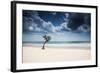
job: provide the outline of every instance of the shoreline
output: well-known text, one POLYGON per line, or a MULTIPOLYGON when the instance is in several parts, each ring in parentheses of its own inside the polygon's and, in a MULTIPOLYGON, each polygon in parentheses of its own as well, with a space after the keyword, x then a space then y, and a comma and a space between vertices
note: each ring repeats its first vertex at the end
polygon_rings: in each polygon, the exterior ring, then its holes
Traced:
MULTIPOLYGON (((71 48, 83 48, 81 47, 85 48, 88 48, 92 45, 89 43, 80 43, 76 44, 78 43, 73 44, 75 43, 71 44, 47 44, 49 43, 45 44, 45 47, 47 47, 51 48, 49 47, 54 48, 60 48, 64 47, 71 48)), ((44 44, 39 44, 35 43, 37 44, 29 43, 25 43, 21 45, 24 47, 42 47, 43 45, 44 44)))

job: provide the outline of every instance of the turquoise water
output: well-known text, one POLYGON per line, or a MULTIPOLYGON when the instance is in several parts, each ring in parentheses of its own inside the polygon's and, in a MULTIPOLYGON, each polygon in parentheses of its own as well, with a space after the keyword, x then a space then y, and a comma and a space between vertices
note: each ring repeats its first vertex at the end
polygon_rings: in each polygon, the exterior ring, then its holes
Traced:
MULTIPOLYGON (((47 43, 51 44, 55 44, 68 43, 90 43, 91 41, 90 42, 91 39, 90 34, 86 33, 82 33, 68 32, 65 32, 61 33, 50 33, 45 35, 47 35, 51 37, 51 40, 47 43)), ((22 42, 25 43, 33 43, 36 44, 34 43, 40 44, 45 42, 43 41, 45 41, 43 37, 45 34, 44 33, 34 33, 26 34, 28 33, 23 33, 22 42)))

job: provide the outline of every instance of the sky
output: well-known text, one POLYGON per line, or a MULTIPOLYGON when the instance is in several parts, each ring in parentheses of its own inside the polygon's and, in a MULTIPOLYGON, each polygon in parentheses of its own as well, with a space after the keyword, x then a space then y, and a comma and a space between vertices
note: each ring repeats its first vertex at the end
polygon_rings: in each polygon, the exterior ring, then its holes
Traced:
POLYGON ((91 15, 90 13, 86 13, 70 12, 63 12, 47 11, 41 11, 27 10, 23 10, 23 41, 34 41, 32 40, 39 41, 43 41, 42 37, 40 37, 46 34, 47 34, 53 38, 52 41, 56 40, 57 42, 57 40, 61 41, 61 40, 65 41, 66 40, 66 36, 68 41, 72 40, 70 41, 90 41, 91 25, 91 15), (80 38, 76 40, 75 39, 75 37, 80 38), (69 40, 68 39, 68 37, 70 37, 69 40), (60 35, 64 34, 63 35, 63 36, 60 35), (56 36, 57 34, 58 36, 58 37, 56 36))

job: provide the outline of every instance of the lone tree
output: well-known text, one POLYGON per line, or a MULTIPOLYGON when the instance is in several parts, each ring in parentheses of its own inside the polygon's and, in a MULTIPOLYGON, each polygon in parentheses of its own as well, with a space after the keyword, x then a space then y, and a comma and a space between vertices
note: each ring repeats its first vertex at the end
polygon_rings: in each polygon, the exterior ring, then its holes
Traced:
POLYGON ((51 37, 50 36, 44 35, 43 37, 45 41, 42 48, 44 51, 45 47, 45 44, 51 40, 51 37))

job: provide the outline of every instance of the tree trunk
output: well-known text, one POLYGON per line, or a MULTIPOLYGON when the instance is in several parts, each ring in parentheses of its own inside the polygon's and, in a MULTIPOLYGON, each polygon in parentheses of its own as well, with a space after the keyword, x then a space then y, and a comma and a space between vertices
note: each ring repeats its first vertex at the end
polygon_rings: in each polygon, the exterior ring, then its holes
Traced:
POLYGON ((44 51, 45 47, 46 42, 45 41, 42 48, 44 51))

